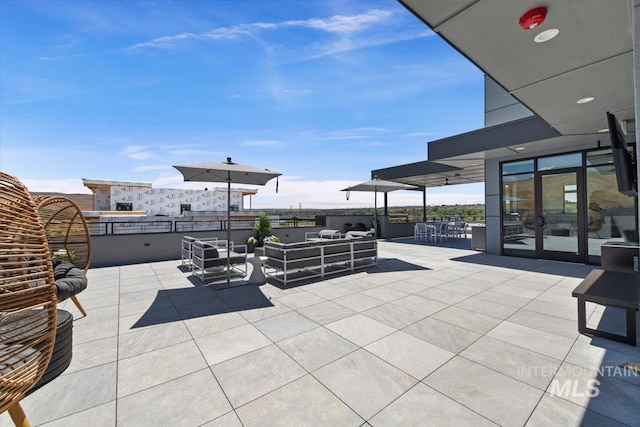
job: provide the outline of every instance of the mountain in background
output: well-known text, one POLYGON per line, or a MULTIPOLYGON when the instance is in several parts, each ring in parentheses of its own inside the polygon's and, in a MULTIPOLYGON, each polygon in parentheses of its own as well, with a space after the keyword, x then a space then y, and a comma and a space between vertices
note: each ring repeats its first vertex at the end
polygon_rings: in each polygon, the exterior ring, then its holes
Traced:
MULTIPOLYGON (((289 216, 308 217, 313 217, 316 215, 373 215, 373 207, 367 208, 359 208, 315 209, 311 208, 302 210, 281 208, 282 209, 274 209, 268 208, 259 210, 269 214, 289 216)), ((454 205, 427 206, 427 217, 434 217, 459 216, 470 219, 484 219, 484 204, 479 204, 459 205, 454 205)), ((71 194, 48 192, 30 192, 34 196, 44 196, 48 195, 65 197, 70 199, 78 205, 82 211, 89 211, 93 210, 93 194, 71 194)), ((396 206, 387 208, 390 215, 401 214, 416 218, 422 218, 422 206, 396 206)), ((379 207, 377 212, 382 213, 383 208, 379 207)))
POLYGON ((50 192, 31 192, 30 194, 35 197, 36 196, 59 196, 68 198, 75 202, 79 207, 83 211, 89 211, 93 210, 93 194, 83 194, 79 193, 75 194, 70 194, 50 192))

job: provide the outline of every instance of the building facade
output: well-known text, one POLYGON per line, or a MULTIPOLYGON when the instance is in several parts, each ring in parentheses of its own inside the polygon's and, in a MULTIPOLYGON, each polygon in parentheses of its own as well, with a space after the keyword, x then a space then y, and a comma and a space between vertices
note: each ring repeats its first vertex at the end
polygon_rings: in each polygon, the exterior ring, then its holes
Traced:
POLYGON ((160 188, 152 188, 151 183, 107 181, 83 179, 83 184, 93 191, 94 197, 94 211, 144 212, 150 216, 156 215, 177 216, 187 213, 206 213, 210 214, 226 212, 228 202, 232 212, 245 212, 244 196, 252 197, 258 191, 252 189, 232 188, 229 201, 226 188, 216 188, 199 190, 160 188))
POLYGON ((606 112, 612 113, 621 129, 637 185, 638 177, 637 112, 640 107, 640 6, 640 0, 623 0, 614 2, 549 0, 543 6, 520 2, 498 2, 486 0, 466 0, 455 2, 428 0, 399 0, 407 9, 485 73, 485 128, 427 143, 428 160, 371 171, 373 176, 425 187, 485 182, 487 253, 599 264, 602 245, 611 242, 637 246, 639 223, 638 197, 630 192, 620 193, 618 185, 621 168, 617 167, 606 112), (521 24, 534 7, 544 9, 533 26, 521 24))

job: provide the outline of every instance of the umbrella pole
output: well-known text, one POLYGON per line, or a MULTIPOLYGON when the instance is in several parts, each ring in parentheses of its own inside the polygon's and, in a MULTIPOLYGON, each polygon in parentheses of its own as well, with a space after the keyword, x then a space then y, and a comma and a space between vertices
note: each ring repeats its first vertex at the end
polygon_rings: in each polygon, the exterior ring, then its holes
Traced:
POLYGON ((226 267, 227 271, 227 286, 230 286, 230 257, 231 243, 230 236, 231 238, 230 219, 230 195, 231 189, 230 184, 231 182, 230 171, 228 171, 227 188, 227 219, 227 263, 226 267))
POLYGON ((378 228, 378 224, 377 205, 377 190, 375 190, 374 193, 374 228, 375 234, 377 237, 378 228))

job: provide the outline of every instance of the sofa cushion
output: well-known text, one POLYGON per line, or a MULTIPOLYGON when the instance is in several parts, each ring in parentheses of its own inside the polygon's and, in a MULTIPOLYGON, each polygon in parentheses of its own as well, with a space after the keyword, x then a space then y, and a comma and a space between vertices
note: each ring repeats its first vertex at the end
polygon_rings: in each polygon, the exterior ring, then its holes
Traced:
POLYGON ((83 271, 67 261, 54 261, 54 278, 57 290, 57 297, 60 302, 83 291, 87 286, 87 278, 83 271))
POLYGON ((206 259, 210 259, 217 258, 219 257, 219 253, 216 247, 205 247, 203 251, 203 257, 206 259))
POLYGON ((332 230, 326 229, 328 230, 322 230, 318 232, 318 237, 321 238, 326 239, 330 239, 339 238, 341 233, 337 230, 332 230))

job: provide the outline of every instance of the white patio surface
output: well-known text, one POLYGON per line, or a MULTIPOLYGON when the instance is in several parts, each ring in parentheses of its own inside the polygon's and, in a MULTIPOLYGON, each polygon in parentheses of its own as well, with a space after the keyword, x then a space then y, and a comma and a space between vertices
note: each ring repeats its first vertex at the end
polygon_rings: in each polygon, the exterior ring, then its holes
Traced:
MULTIPOLYGON (((413 239, 379 243, 379 266, 283 289, 271 284, 216 290, 191 279, 178 260, 89 270, 89 288, 78 296, 89 315, 84 319, 71 302, 60 305, 75 314, 73 362, 64 374, 23 400, 23 407, 34 426, 341 426, 494 425, 517 426, 640 425, 640 376, 616 366, 640 358, 640 348, 577 334, 577 306, 571 292, 592 268, 578 264, 493 256, 473 251, 433 245, 410 244, 413 239)), ((620 332, 624 329, 624 312, 588 304, 589 324, 620 332)), ((6 412, 0 416, 0 426, 13 426, 6 412)))

